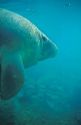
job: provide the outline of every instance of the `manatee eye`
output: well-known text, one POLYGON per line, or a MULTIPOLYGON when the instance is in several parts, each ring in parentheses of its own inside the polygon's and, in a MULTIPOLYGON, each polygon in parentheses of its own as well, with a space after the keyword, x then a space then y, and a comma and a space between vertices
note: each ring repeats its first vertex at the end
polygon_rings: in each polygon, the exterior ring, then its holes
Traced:
POLYGON ((46 41, 47 40, 45 36, 42 35, 43 42, 44 41, 46 41))

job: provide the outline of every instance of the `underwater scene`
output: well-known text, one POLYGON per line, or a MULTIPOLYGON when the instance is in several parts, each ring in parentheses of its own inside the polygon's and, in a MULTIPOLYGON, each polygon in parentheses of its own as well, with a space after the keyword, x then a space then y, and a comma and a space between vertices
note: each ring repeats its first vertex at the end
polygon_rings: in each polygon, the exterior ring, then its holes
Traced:
MULTIPOLYGON (((30 38, 29 38, 28 46, 25 47, 27 52, 33 51, 31 55, 31 59, 27 57, 27 61, 28 67, 24 68, 24 77, 25 77, 24 83, 21 87, 18 81, 20 81, 22 76, 18 79, 15 86, 20 90, 16 93, 14 89, 14 81, 8 78, 12 75, 7 72, 11 70, 6 71, 7 76, 5 78, 5 68, 7 64, 3 62, 9 61, 14 63, 11 68, 13 67, 14 71, 19 73, 18 71, 22 71, 21 67, 23 68, 20 64, 20 60, 17 61, 18 58, 13 57, 11 53, 10 58, 7 59, 8 54, 5 54, 5 47, 2 46, 7 40, 6 45, 10 45, 8 41, 14 41, 18 38, 22 43, 26 38, 26 34, 24 34, 25 30, 25 22, 21 23, 21 27, 17 26, 15 27, 15 22, 12 23, 14 27, 9 31, 10 35, 1 29, 4 27, 8 27, 4 29, 6 29, 11 26, 12 22, 7 26, 7 22, 5 20, 7 16, 6 13, 4 16, 0 9, 0 125, 81 125, 81 0, 0 0, 0 7, 1 8, 14 12, 26 18, 34 24, 39 30, 32 29, 35 27, 28 24, 29 30, 32 27, 31 32, 36 33, 30 38), (44 33, 47 34, 41 39, 43 39, 42 43, 39 47, 31 42, 33 38, 38 42, 38 38, 44 33), (17 34, 15 31, 15 37, 11 33, 14 28, 16 28, 17 34), (7 93, 9 97, 13 95, 13 89, 16 94, 11 98, 7 99, 7 93), (55 57, 53 52, 50 48, 54 49, 54 53, 56 49, 51 47, 57 47, 55 57), (3 82, 1 82, 1 73, 4 77, 3 82), (33 61, 34 55, 35 53, 37 60, 33 61), (42 56, 39 55, 42 46, 42 56), (48 39, 51 39, 50 45, 48 39), (17 65, 18 70, 16 71, 16 67, 17 65), (18 28, 24 28, 22 30, 18 28), (30 41, 32 45, 29 45, 30 41), (48 41, 48 44, 44 43, 48 41), (54 57, 50 58, 50 55, 54 57), (14 67, 14 64, 18 63, 14 67), (32 63, 36 63, 33 66, 32 63), (6 86, 8 91, 6 92, 6 86), (1 69, 1 64, 2 66, 3 69, 1 69), (11 91, 8 89, 12 89, 11 91)), ((19 50, 20 43, 16 45, 12 43, 9 47, 16 46, 19 50)), ((15 20, 15 14, 9 12, 8 16, 13 15, 15 20)), ((30 30, 27 32, 31 35, 30 30)), ((25 58, 25 53, 22 58, 25 58)))

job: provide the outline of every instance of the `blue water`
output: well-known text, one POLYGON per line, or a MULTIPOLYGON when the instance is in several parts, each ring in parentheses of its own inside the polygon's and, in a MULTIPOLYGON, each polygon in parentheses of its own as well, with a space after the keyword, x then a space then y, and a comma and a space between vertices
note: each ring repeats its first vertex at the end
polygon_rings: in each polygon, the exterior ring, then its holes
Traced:
POLYGON ((8 101, 0 101, 0 125, 81 125, 81 1, 79 0, 0 0, 0 6, 18 13, 24 16, 30 20, 52 39, 57 45, 59 49, 57 55, 54 59, 50 59, 40 62, 34 66, 29 68, 30 69, 26 69, 26 80, 24 85, 21 91, 12 100, 8 101))

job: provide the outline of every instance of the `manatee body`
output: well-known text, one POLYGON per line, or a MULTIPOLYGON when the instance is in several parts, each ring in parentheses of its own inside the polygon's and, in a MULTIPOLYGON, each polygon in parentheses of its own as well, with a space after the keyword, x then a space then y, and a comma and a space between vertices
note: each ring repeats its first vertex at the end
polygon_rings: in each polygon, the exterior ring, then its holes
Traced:
POLYGON ((24 68, 27 68, 35 64, 39 61, 55 56, 57 51, 57 48, 55 44, 33 24, 30 21, 23 17, 15 13, 5 9, 1 8, 0 9, 0 98, 5 100, 10 98, 17 94, 17 92, 21 89, 24 82, 24 68))

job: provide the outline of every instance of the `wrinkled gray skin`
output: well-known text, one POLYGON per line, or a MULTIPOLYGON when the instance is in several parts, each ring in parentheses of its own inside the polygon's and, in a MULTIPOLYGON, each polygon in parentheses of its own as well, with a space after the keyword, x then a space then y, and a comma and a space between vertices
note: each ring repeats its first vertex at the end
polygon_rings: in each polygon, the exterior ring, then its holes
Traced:
POLYGON ((25 18, 13 12, 1 8, 0 11, 0 98, 5 100, 10 98, 17 94, 17 93, 22 87, 22 86, 24 82, 24 68, 27 68, 35 64, 39 61, 52 57, 53 57, 56 55, 57 49, 56 45, 50 40, 49 40, 47 36, 42 33, 39 29, 28 20, 25 18))

